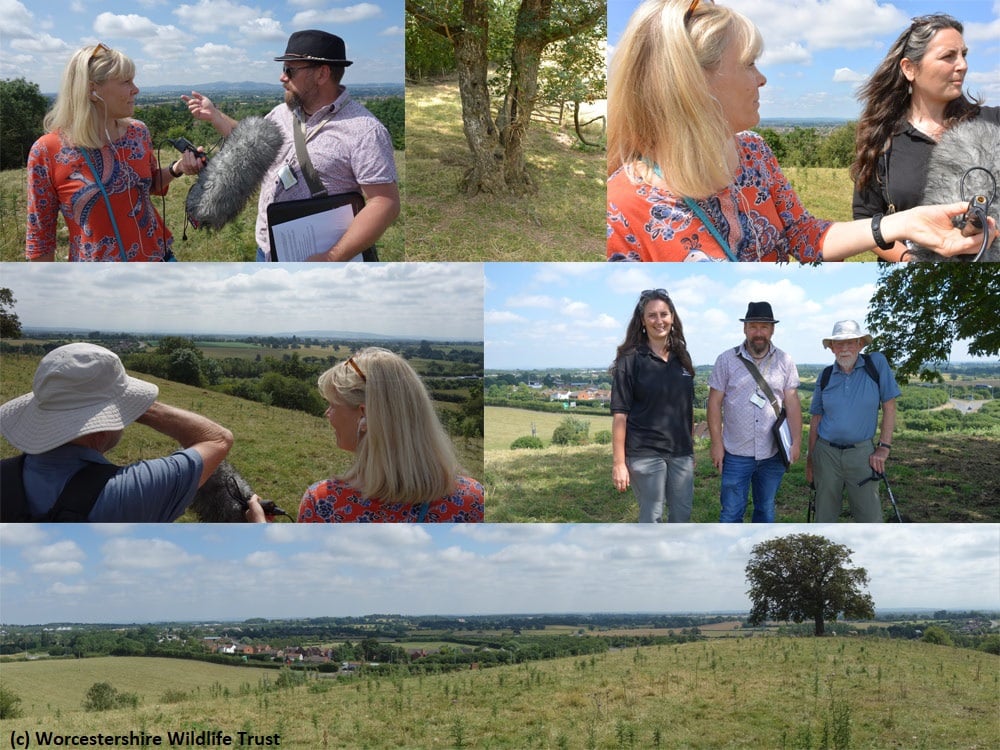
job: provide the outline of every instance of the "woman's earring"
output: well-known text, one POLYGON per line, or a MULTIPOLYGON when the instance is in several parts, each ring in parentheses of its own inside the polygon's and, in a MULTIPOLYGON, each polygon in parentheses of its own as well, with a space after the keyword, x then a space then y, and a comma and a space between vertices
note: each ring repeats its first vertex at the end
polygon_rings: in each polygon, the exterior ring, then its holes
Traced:
POLYGON ((356 439, 360 442, 361 437, 365 435, 367 430, 367 424, 366 419, 363 415, 359 420, 357 426, 357 432, 356 439))

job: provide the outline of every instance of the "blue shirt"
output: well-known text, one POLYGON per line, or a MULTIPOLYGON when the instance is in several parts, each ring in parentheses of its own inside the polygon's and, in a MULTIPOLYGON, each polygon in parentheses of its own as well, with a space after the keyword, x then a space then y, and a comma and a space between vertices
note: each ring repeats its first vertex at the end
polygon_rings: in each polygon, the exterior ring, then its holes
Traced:
POLYGON ((818 380, 810 406, 810 414, 822 416, 818 428, 818 436, 826 441, 841 444, 855 444, 872 439, 878 427, 878 412, 880 404, 897 398, 901 393, 885 357, 877 351, 866 355, 861 353, 850 374, 845 374, 838 364, 834 364, 826 390, 820 392, 818 380), (878 385, 865 370, 864 357, 870 358, 880 376, 878 385))
MULTIPOLYGON (((120 468, 103 489, 87 519, 92 522, 170 522, 182 515, 195 496, 203 469, 203 459, 196 449, 189 448, 159 459, 144 461, 120 468)), ((41 515, 48 512, 71 477, 89 463, 111 464, 99 451, 79 445, 67 444, 44 453, 25 456, 23 479, 31 515, 41 515)))

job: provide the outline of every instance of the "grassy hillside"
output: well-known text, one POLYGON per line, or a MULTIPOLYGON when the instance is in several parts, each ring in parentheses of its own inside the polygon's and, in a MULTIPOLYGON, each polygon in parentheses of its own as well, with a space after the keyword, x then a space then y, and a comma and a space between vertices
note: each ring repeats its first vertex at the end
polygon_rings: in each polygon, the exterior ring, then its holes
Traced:
MULTIPOLYGON (((537 422, 539 435, 547 443, 562 414, 550 415, 532 411, 486 407, 486 461, 487 520, 494 522, 630 522, 638 518, 638 505, 631 491, 620 495, 611 485, 612 446, 549 447, 542 450, 509 450, 507 437, 530 434, 530 422, 537 422)), ((904 519, 915 522, 1000 522, 1000 439, 948 433, 898 432, 893 439, 893 454, 886 473, 904 519)), ((697 442, 693 522, 717 522, 719 511, 719 477, 710 460, 708 440, 697 442)), ((804 475, 804 459, 791 467, 778 492, 776 517, 779 522, 805 522, 810 494, 804 475)), ((884 484, 881 489, 886 519, 894 518, 884 484)), ((591 436, 595 434, 600 417, 585 417, 592 421, 591 436)))
MULTIPOLYGON (((165 200, 165 215, 163 199, 154 196, 153 201, 158 214, 166 216, 166 223, 174 238, 173 251, 179 261, 222 261, 227 262, 256 261, 255 225, 257 212, 257 194, 253 195, 242 212, 229 224, 217 231, 187 229, 187 240, 183 239, 185 217, 184 206, 189 189, 197 179, 193 176, 187 176, 173 181, 165 200)), ((24 261, 26 209, 26 169, 0 171, 0 261, 24 261)), ((387 231, 378 245, 380 261, 404 261, 404 219, 401 215, 387 231)), ((66 260, 68 252, 68 233, 61 215, 59 221, 57 259, 66 260)), ((405 152, 397 151, 395 157, 401 191, 404 187, 405 173, 405 152)), ((174 151, 161 153, 161 163, 174 158, 174 151)))
POLYGON ((228 666, 180 659, 132 657, 98 657, 83 659, 50 659, 3 663, 1 685, 21 698, 20 708, 26 716, 46 717, 80 711, 87 690, 96 682, 110 682, 118 691, 138 694, 143 705, 164 703, 163 697, 172 691, 183 691, 191 699, 204 697, 223 691, 232 693, 249 692, 261 679, 276 680, 277 672, 273 669, 228 666))
MULTIPOLYGON (((259 495, 276 502, 294 516, 305 489, 315 481, 346 469, 350 463, 350 454, 336 448, 333 431, 323 417, 313 417, 301 412, 272 407, 198 388, 183 385, 136 373, 141 378, 159 385, 160 401, 202 414, 230 429, 236 438, 228 459, 244 476, 259 495)), ((132 425, 127 429, 121 442, 107 457, 114 463, 125 464, 141 459, 164 455, 176 448, 170 439, 142 425, 132 425)), ((38 357, 5 354, 0 360, 0 403, 31 390, 31 383, 38 357)), ((464 466, 476 478, 482 478, 482 441, 456 438, 455 443, 464 466)), ((0 456, 6 457, 17 452, 5 441, 0 441, 0 456)))
MULTIPOLYGON (((204 687, 188 701, 168 705, 145 698, 138 707, 94 714, 67 710, 58 716, 36 709, 24 719, 0 721, 0 735, 29 728, 57 730, 63 733, 144 731, 157 734, 186 728, 280 734, 282 748, 481 748, 520 750, 527 748, 842 748, 984 748, 997 746, 1000 736, 996 714, 1000 659, 990 654, 921 643, 845 637, 824 639, 759 637, 624 650, 605 654, 422 677, 355 677, 340 681, 316 679, 304 686, 230 697, 207 695, 204 687)), ((137 665, 132 668, 152 683, 160 677, 137 665)))
POLYGON ((481 195, 468 199, 457 188, 471 158, 462 128, 460 97, 455 83, 408 85, 406 90, 408 179, 404 207, 407 228, 406 259, 417 261, 444 260, 485 261, 600 261, 605 259, 604 205, 605 201, 606 156, 602 150, 579 148, 574 133, 533 121, 525 139, 529 172, 539 188, 537 194, 518 198, 481 195))

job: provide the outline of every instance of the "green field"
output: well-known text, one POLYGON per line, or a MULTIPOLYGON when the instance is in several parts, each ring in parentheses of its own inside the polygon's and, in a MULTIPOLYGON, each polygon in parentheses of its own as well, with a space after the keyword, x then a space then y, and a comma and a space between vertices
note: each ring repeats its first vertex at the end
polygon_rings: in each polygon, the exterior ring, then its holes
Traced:
MULTIPOLYGON (((336 448, 333 432, 325 418, 262 404, 141 374, 134 374, 160 387, 160 401, 201 414, 223 425, 233 432, 236 440, 228 459, 247 480, 257 494, 276 503, 294 516, 304 492, 313 482, 345 470, 350 464, 351 455, 336 448)), ((132 425, 127 429, 121 442, 107 457, 113 462, 123 465, 142 459, 166 455, 176 448, 169 438, 141 425, 132 425)), ((38 357, 6 353, 0 360, 0 403, 29 391, 38 357)), ((482 440, 455 437, 454 441, 460 460, 470 475, 478 479, 482 477, 482 440)), ((6 441, 0 441, 0 457, 15 455, 15 449, 6 441)))
POLYGON ((80 712, 86 691, 96 682, 110 682, 118 691, 138 694, 143 705, 156 705, 168 691, 183 691, 193 698, 206 698, 212 691, 221 689, 233 693, 248 692, 263 678, 274 681, 278 673, 274 669, 228 666, 181 659, 133 657, 98 657, 82 659, 65 658, 1 663, 0 669, 0 685, 20 696, 22 710, 26 716, 43 717, 80 712))
MULTIPOLYGON (((1000 737, 996 710, 1000 660, 993 654, 917 642, 850 637, 826 638, 749 637, 650 647, 447 674, 406 677, 362 676, 341 680, 315 679, 303 686, 220 697, 208 695, 207 681, 222 678, 193 671, 186 684, 200 690, 187 701, 165 704, 155 698, 164 691, 158 665, 146 669, 139 660, 129 660, 129 669, 117 670, 113 659, 103 660, 120 678, 98 668, 71 688, 67 679, 50 684, 48 697, 33 699, 25 718, 0 721, 0 737, 28 729, 57 730, 61 733, 124 733, 141 729, 154 735, 187 728, 281 734, 281 748, 321 748, 479 748, 499 750, 534 748, 693 748, 889 748, 924 749, 997 747, 1000 737), (127 673, 150 686, 138 708, 92 713, 67 708, 58 715, 45 706, 79 704, 79 687, 89 680, 105 679, 122 690, 127 673)), ((58 662, 67 669, 88 669, 84 663, 58 662)), ((22 666, 27 671, 45 665, 37 662, 22 666)))
POLYGON ((563 412, 553 413, 500 407, 486 406, 484 410, 485 422, 484 449, 488 451, 508 449, 515 438, 532 435, 533 424, 537 435, 546 446, 550 445, 553 431, 567 416, 590 423, 589 433, 591 440, 598 431, 611 430, 612 417, 608 416, 599 416, 587 414, 577 414, 572 410, 568 409, 563 412))
MULTIPOLYGON (((539 437, 548 444, 555 426, 564 415, 486 406, 485 486, 488 497, 487 520, 493 522, 632 522, 638 518, 638 505, 631 491, 619 494, 611 485, 612 445, 509 450, 511 440, 530 433, 530 424, 535 421, 539 437)), ((949 433, 899 432, 894 436, 892 458, 886 472, 903 519, 915 522, 1000 522, 1000 438, 949 433)), ((695 493, 692 522, 717 522, 719 513, 719 475, 710 461, 708 439, 695 442, 695 493)), ((776 521, 805 523, 810 493, 804 474, 804 459, 791 466, 776 497, 776 521)), ((881 488, 885 518, 894 518, 885 485, 881 488)), ((593 436, 603 418, 587 416, 593 436)))

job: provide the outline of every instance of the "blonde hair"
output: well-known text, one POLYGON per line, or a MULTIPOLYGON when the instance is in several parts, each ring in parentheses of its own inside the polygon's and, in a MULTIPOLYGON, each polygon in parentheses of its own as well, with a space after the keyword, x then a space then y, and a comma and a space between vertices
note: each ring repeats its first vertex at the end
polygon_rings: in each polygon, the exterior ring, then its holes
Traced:
POLYGON ((364 380, 347 361, 335 365, 319 377, 318 388, 328 402, 355 408, 364 405, 367 430, 359 441, 352 466, 340 478, 356 487, 367 497, 402 503, 419 503, 432 501, 454 492, 459 468, 452 443, 437 417, 430 397, 421 379, 408 363, 397 355, 383 348, 367 347, 353 355, 353 361, 364 375, 364 380))
POLYGON ((106 144, 105 121, 105 110, 103 102, 91 100, 91 86, 110 80, 131 80, 135 73, 135 66, 131 59, 122 53, 100 45, 83 47, 73 55, 64 72, 59 93, 52 108, 43 120, 46 132, 61 132, 64 138, 76 147, 99 148, 106 144))
POLYGON ((754 23, 732 9, 701 1, 685 25, 690 0, 647 0, 633 14, 616 48, 609 75, 608 174, 624 166, 632 179, 637 179, 632 168, 635 161, 647 160, 659 165, 670 189, 679 195, 703 198, 716 193, 732 181, 732 168, 726 163, 726 148, 732 137, 722 106, 709 91, 707 75, 720 65, 725 50, 733 43, 741 48, 741 60, 749 65, 759 57, 764 43, 754 23))

